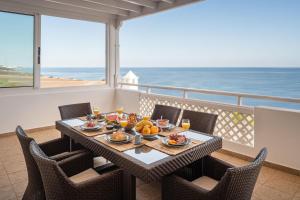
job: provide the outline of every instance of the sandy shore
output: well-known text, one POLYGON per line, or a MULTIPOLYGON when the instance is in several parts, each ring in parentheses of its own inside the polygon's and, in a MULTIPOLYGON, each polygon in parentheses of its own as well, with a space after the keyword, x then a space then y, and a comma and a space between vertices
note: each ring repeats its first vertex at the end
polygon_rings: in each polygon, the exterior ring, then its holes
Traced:
POLYGON ((42 76, 41 79, 41 88, 61 87, 78 86, 82 86, 99 85, 104 85, 105 83, 105 81, 97 80, 98 81, 88 80, 81 80, 67 79, 51 77, 46 76, 42 76))

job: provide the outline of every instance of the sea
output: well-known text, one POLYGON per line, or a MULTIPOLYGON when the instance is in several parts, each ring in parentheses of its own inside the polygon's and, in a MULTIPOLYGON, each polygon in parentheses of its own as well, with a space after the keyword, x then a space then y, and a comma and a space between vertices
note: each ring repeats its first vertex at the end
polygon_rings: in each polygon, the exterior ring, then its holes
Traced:
MULTIPOLYGON (((300 68, 290 68, 284 67, 280 68, 246 67, 195 67, 191 68, 185 67, 178 68, 162 67, 138 67, 127 68, 121 66, 121 75, 123 76, 130 70, 139 77, 138 82, 141 84, 146 84, 168 86, 173 86, 223 91, 244 93, 292 98, 300 98, 300 68)), ((104 68, 90 68, 86 67, 76 68, 63 67, 47 68, 42 68, 41 74, 52 77, 70 78, 82 80, 105 80, 105 72, 104 68)), ((242 100, 242 105, 257 106, 273 106, 300 110, 300 104, 292 103, 272 102, 274 101, 251 99, 247 98, 242 100)), ((201 99, 225 103, 236 104, 237 100, 235 97, 229 97, 213 95, 205 95, 193 93, 189 93, 188 98, 201 99)), ((181 92, 165 90, 151 90, 155 93, 178 96, 182 96, 181 92)))

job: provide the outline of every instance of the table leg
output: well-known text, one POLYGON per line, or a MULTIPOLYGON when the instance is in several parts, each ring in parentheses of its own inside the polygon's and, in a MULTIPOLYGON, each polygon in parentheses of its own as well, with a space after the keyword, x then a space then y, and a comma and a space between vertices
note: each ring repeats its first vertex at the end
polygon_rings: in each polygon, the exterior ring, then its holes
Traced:
POLYGON ((125 171, 123 173, 123 199, 126 200, 136 200, 136 177, 125 171))

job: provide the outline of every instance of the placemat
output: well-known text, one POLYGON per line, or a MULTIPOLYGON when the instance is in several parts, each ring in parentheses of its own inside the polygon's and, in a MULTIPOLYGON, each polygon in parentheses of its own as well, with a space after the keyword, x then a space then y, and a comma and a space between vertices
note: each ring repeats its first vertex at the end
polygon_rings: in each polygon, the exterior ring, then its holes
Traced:
POLYGON ((199 145, 203 143, 204 142, 192 139, 191 143, 188 145, 180 147, 169 147, 163 144, 161 140, 160 139, 158 140, 152 141, 148 141, 145 145, 162 152, 167 154, 170 155, 176 155, 181 153, 194 147, 199 145))
POLYGON ((122 144, 118 144, 112 143, 107 141, 105 137, 107 136, 104 135, 101 135, 94 137, 94 139, 101 143, 102 143, 112 148, 121 152, 134 148, 144 145, 145 142, 143 141, 142 140, 141 144, 137 145, 134 144, 134 139, 129 143, 122 144))
POLYGON ((94 136, 101 135, 114 132, 115 131, 117 130, 115 129, 111 130, 107 130, 105 126, 99 130, 97 131, 85 131, 81 130, 80 126, 75 126, 77 127, 73 127, 74 129, 78 131, 82 134, 88 137, 92 137, 94 136))
POLYGON ((171 134, 179 133, 185 131, 183 128, 180 127, 176 127, 168 131, 159 132, 158 135, 163 136, 165 137, 170 135, 171 134))

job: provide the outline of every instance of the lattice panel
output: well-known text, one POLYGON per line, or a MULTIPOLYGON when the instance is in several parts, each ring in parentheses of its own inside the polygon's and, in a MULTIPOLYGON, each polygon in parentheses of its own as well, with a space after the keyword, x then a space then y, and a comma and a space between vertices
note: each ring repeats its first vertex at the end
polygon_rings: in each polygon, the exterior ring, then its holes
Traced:
POLYGON ((208 106, 204 106, 199 104, 185 103, 183 99, 169 98, 162 96, 155 95, 141 94, 139 101, 139 110, 141 115, 147 116, 151 116, 154 109, 155 104, 158 104, 172 106, 187 110, 197 111, 216 114, 218 115, 218 118, 215 129, 214 134, 219 136, 226 140, 245 145, 253 147, 254 145, 254 117, 253 113, 243 113, 236 111, 229 111, 222 108, 218 108, 217 104, 212 107, 208 106))

